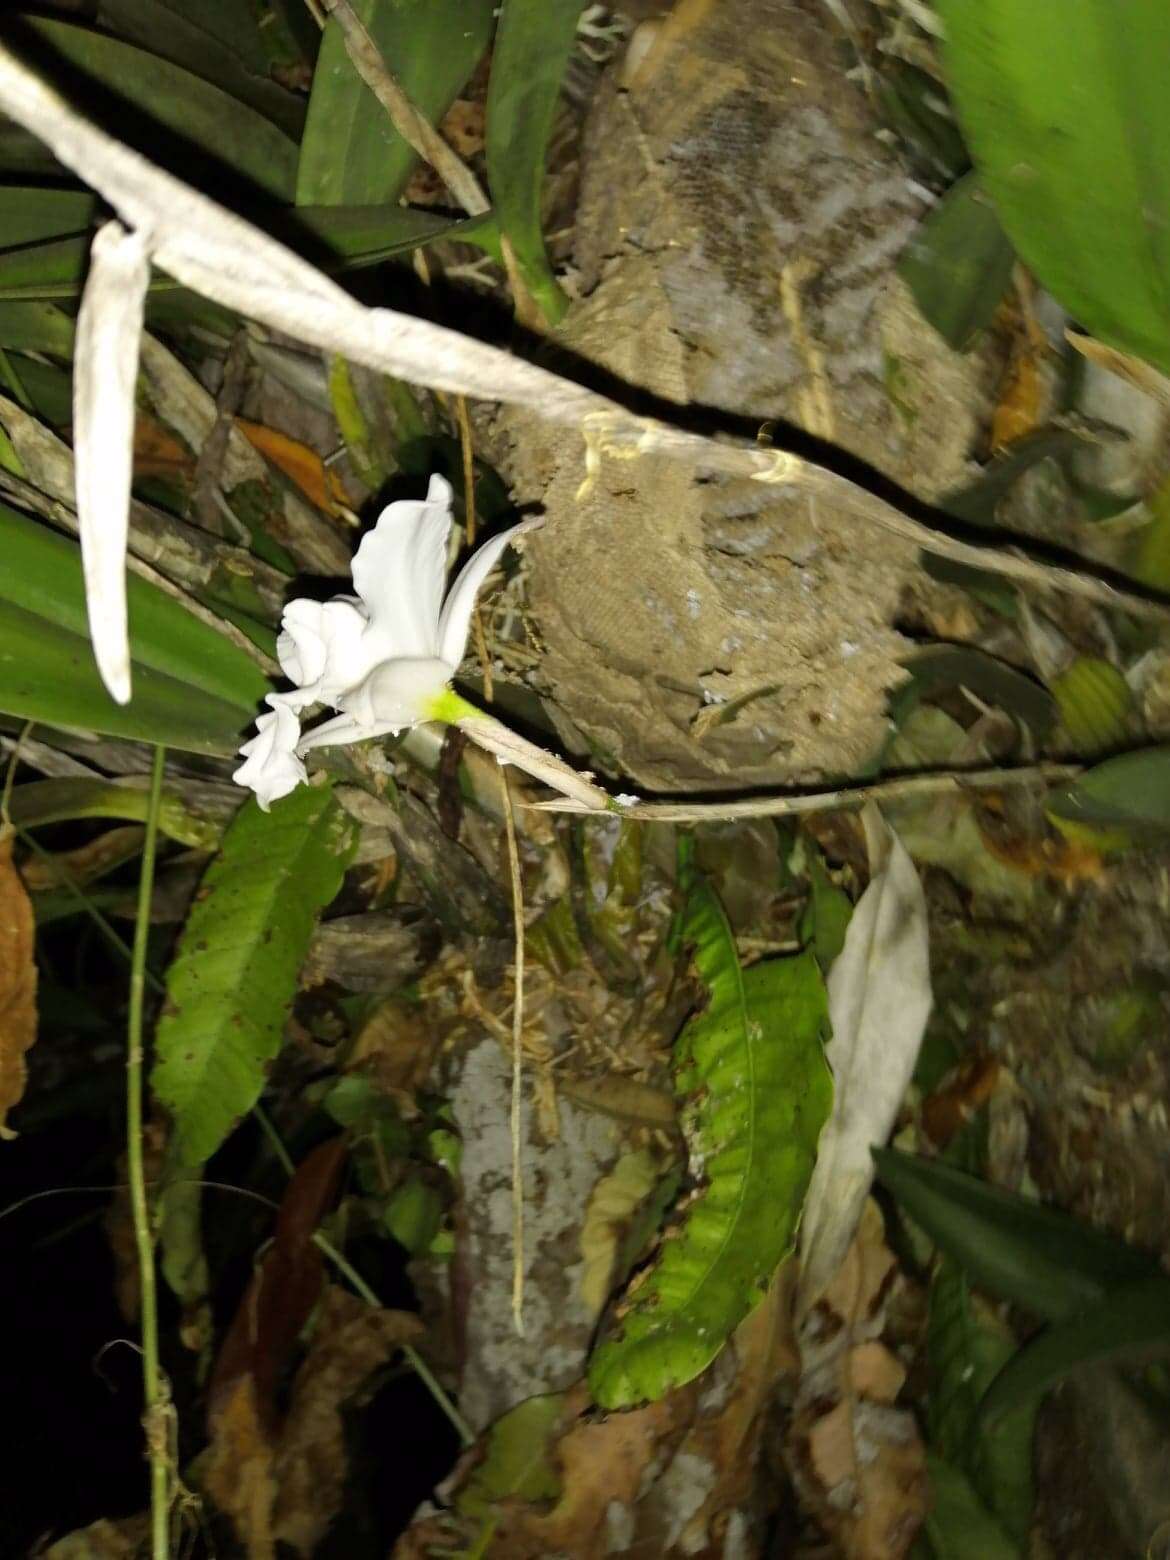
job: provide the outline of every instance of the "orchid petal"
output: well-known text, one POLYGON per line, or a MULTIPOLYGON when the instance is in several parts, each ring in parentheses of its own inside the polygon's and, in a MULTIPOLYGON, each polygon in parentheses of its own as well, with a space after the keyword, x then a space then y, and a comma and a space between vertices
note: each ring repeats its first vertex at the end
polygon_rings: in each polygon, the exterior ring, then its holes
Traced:
POLYGON ((336 696, 364 676, 377 658, 373 644, 362 645, 369 621, 354 598, 339 597, 324 603, 299 598, 286 604, 282 617, 282 631, 277 640, 277 656, 284 673, 298 686, 293 695, 283 696, 299 708, 315 702, 335 702, 336 696))
POLYGON ((74 441, 77 505, 88 618, 95 659, 104 684, 117 702, 125 705, 132 695, 125 576, 135 414, 135 387, 150 263, 145 238, 111 220, 98 231, 91 246, 89 272, 78 315, 74 365, 74 441))
POLYGON ((504 531, 486 542, 472 554, 458 575, 447 597, 439 617, 437 655, 454 667, 458 667, 464 656, 473 612, 478 591, 508 544, 519 534, 536 528, 543 522, 537 519, 525 521, 504 531))
POLYGON ((385 735, 396 735, 401 728, 399 724, 366 725, 350 714, 339 714, 323 722, 303 735, 297 747, 297 753, 302 756, 316 747, 346 745, 385 735))
POLYGON ((378 664, 362 682, 338 699, 338 707, 368 728, 393 724, 398 729, 416 725, 430 718, 430 709, 436 697, 444 691, 454 672, 452 665, 435 658, 395 658, 378 664))
POLYGON ((439 617, 445 581, 447 548, 452 522, 452 489, 444 477, 432 475, 426 501, 397 501, 384 510, 373 530, 363 540, 354 557, 352 567, 354 587, 365 606, 377 638, 387 646, 382 654, 421 659, 437 654, 439 617))
POLYGON ((238 749, 246 761, 233 774, 233 781, 254 790, 259 807, 267 813, 272 802, 286 795, 307 780, 307 770, 296 752, 301 730, 297 718, 287 701, 279 695, 270 695, 267 700, 271 710, 256 719, 256 735, 238 749))

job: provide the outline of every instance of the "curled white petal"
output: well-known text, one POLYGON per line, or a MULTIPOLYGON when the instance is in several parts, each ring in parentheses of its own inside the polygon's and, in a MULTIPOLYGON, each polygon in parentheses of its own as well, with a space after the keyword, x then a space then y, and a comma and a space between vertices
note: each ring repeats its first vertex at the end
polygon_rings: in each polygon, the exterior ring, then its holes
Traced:
POLYGON ((100 676, 116 702, 126 704, 132 695, 126 601, 125 566, 131 484, 137 367, 150 267, 148 247, 141 232, 129 232, 116 221, 109 221, 98 231, 91 246, 90 268, 78 316, 74 361, 74 446, 78 518, 91 640, 100 676))
POLYGON ((421 723, 431 717, 429 712, 435 700, 444 690, 455 670, 450 664, 437 658, 395 658, 378 664, 362 682, 338 699, 338 707, 367 727, 393 725, 401 729, 421 723))
POLYGON ((487 541, 472 554, 458 575, 441 610, 438 629, 437 654, 456 668, 463 661, 472 614, 479 589, 508 544, 520 533, 533 529, 540 524, 540 520, 529 520, 512 527, 487 541))
POLYGON ((430 658, 438 653, 439 618, 445 582, 447 549, 452 523, 452 488, 442 476, 432 475, 426 501, 398 501, 385 508, 373 530, 362 540, 352 564, 354 587, 366 608, 376 637, 392 648, 388 653, 407 658, 430 658))
POLYGON ((257 717, 256 735, 238 749, 245 762, 233 774, 233 781, 254 790, 261 810, 268 811, 272 802, 282 797, 307 780, 307 771, 297 752, 300 731, 299 720, 283 696, 273 695, 268 698, 270 711, 257 717))
POLYGON ((277 640, 277 657, 286 676, 297 685, 294 695, 282 696, 297 708, 316 702, 334 703, 338 695, 365 675, 373 663, 369 657, 376 647, 363 643, 369 621, 353 598, 338 597, 324 604, 301 598, 287 603, 282 616, 282 631, 277 640))

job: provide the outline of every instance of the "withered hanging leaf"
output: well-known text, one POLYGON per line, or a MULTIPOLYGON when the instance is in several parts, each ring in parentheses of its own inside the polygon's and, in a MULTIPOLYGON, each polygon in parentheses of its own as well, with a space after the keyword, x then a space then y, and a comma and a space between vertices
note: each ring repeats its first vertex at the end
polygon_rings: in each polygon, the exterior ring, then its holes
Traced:
POLYGON ((12 860, 12 833, 0 827, 0 1137, 10 1138, 15 1135, 6 1125, 8 1113, 22 1098, 27 1077, 25 1055, 37 1037, 36 993, 37 971, 34 956, 35 920, 28 894, 12 860))
POLYGON ((272 1527, 273 1537, 304 1557, 312 1554, 342 1505, 348 1469, 343 1408, 375 1373, 386 1365, 403 1344, 417 1342, 424 1331, 419 1319, 410 1313, 373 1308, 342 1290, 331 1287, 323 1298, 308 1354, 298 1370, 292 1389, 289 1411, 280 1433, 275 1469, 277 1488, 272 1527))

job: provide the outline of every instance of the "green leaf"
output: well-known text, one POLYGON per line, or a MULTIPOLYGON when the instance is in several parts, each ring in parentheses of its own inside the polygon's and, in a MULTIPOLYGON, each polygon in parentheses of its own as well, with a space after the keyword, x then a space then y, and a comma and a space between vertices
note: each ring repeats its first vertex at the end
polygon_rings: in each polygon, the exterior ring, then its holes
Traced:
POLYGON ((1043 741, 1054 725, 1058 714, 1056 702, 1044 687, 1027 675, 989 653, 974 648, 946 646, 922 652, 905 664, 910 678, 891 695, 889 713, 895 727, 900 728, 914 708, 945 690, 966 687, 986 702, 1000 707, 1028 727, 1038 741, 1043 741))
POLYGON ((984 1505, 1022 1546, 1031 1526, 1033 1501, 1032 1453, 1035 1407, 1020 1409, 993 1430, 976 1422, 979 1402, 992 1380, 1016 1351, 1016 1339, 992 1309, 972 1296, 961 1268, 949 1259, 941 1262, 931 1287, 928 1338, 930 1372, 929 1425, 931 1445, 970 1478, 984 1505))
POLYGON ((937 0, 948 41, 945 56, 949 84, 983 187, 990 193, 1009 239, 1040 281, 1079 322, 1100 339, 1170 371, 1170 237, 1164 217, 1170 203, 1170 99, 1164 91, 1170 20, 1163 0, 1130 0, 1121 13, 1113 0, 937 0))
POLYGON ((1157 1267, 1153 1258, 1062 1214, 983 1182, 963 1172, 890 1149, 873 1150, 878 1177, 902 1207, 943 1253, 957 1261, 975 1284, 1044 1318, 1057 1319, 1103 1299, 1111 1289, 1148 1276, 1157 1267))
POLYGON ((485 1456, 456 1498, 456 1506, 463 1514, 495 1525, 494 1503, 513 1497, 529 1502, 557 1499, 561 1492, 561 1481, 549 1457, 550 1442, 564 1409, 565 1394, 561 1392, 528 1398, 501 1416, 488 1430, 485 1456))
POLYGON ((0 236, 6 249, 38 244, 49 239, 85 232, 92 226, 97 207, 97 198, 92 192, 48 187, 11 184, 0 186, 0 236))
POLYGON ((927 1468, 931 1489, 931 1509, 926 1518, 925 1529, 937 1560, 1021 1560, 1022 1551, 984 1506, 972 1484, 962 1471, 946 1460, 932 1453, 927 1454, 927 1468))
POLYGON ((800 923, 800 939, 811 948, 823 973, 827 972, 841 951, 853 910, 852 901, 844 890, 832 882, 821 854, 814 845, 808 859, 808 874, 811 887, 810 897, 800 923))
POLYGON ((521 275, 549 322, 555 324, 563 315, 569 302, 555 279, 543 244, 541 202, 548 145, 565 68, 573 45, 582 8, 578 0, 503 0, 494 48, 487 104, 486 158, 489 184, 500 226, 510 242, 521 275))
POLYGON ((674 1075, 693 1172, 702 1182, 670 1238, 662 1241, 657 1260, 619 1311, 619 1331, 595 1348, 587 1375, 596 1402, 611 1410, 655 1399, 698 1375, 720 1351, 733 1330, 759 1302, 772 1275, 792 1246, 813 1166, 817 1140, 830 1110, 832 1087, 821 1044, 828 1020, 824 983, 811 953, 741 968, 727 917, 710 886, 700 877, 690 890, 680 926, 706 993, 706 1006, 686 1024, 675 1045, 674 1075))
POLYGON ((270 74, 252 7, 237 0, 213 0, 199 8, 187 0, 175 5, 166 0, 99 0, 97 24, 119 38, 196 75, 263 115, 293 140, 298 142, 304 126, 304 99, 279 84, 270 74))
POLYGON ((95 669, 89 641, 80 557, 77 545, 0 503, 0 553, 6 564, 0 580, 0 710, 25 719, 155 742, 199 752, 230 754, 270 685, 266 676, 245 653, 151 584, 132 574, 127 578, 134 695, 129 705, 118 705, 106 694, 95 669))
POLYGON ((899 262, 898 271, 911 290, 922 314, 953 349, 965 352, 989 325, 1009 284, 1015 255, 992 206, 980 190, 975 173, 960 178, 922 223, 899 262))
POLYGON ((0 347, 22 351, 41 352, 67 359, 73 357, 74 321, 61 310, 46 302, 0 302, 0 347))
POLYGON ((167 976, 167 1001, 157 1028, 152 1089, 173 1116, 172 1161, 178 1167, 194 1167, 208 1160, 262 1093, 266 1065, 278 1052, 301 966, 319 913, 335 896, 356 844, 356 829, 325 787, 301 786, 265 813, 251 800, 241 810, 225 834, 221 850, 204 877, 167 976))
POLYGON ((1049 1328, 1015 1355, 1000 1371, 980 1404, 979 1422, 990 1431, 1008 1415, 1036 1406, 1046 1392, 1074 1371, 1094 1364, 1134 1362, 1153 1355, 1170 1356, 1170 1280, 1161 1275, 1112 1291, 1104 1301, 1049 1328))
MULTIPOLYGON (((33 828, 60 821, 87 818, 118 818, 146 822, 149 810, 149 795, 146 789, 99 778, 69 777, 31 782, 14 787, 10 795, 9 814, 14 826, 33 828)), ((168 836, 194 848, 211 849, 218 843, 223 829, 212 819, 198 816, 187 807, 181 796, 164 790, 159 811, 159 829, 168 836)))
MULTIPOLYGON (((214 165, 225 166, 276 199, 291 199, 296 179, 297 150, 295 142, 262 115, 196 75, 142 49, 72 23, 40 18, 22 18, 21 30, 49 49, 38 53, 38 68, 50 61, 49 77, 58 81, 72 102, 78 98, 76 73, 116 95, 120 103, 140 112, 214 165), (52 69, 59 59, 73 70, 52 69)), ((167 162, 166 151, 152 146, 151 155, 167 162)))
POLYGON ((1116 834, 1110 844, 1147 844, 1170 835, 1170 747, 1157 747, 1113 757, 1085 772, 1070 787, 1050 793, 1045 806, 1055 821, 1116 834))
POLYGON ((427 1252, 440 1229, 445 1204, 437 1190, 418 1177, 414 1177, 399 1185, 387 1201, 383 1214, 383 1221, 388 1232, 413 1256, 427 1252))
POLYGON ((1051 679, 1051 690, 1060 710, 1061 723, 1078 751, 1087 755, 1094 754, 1123 745, 1134 701, 1129 686, 1120 670, 1101 658, 1080 656, 1063 672, 1051 679))
MULTIPOLYGON (((419 158, 392 125, 385 110, 357 73, 348 56, 339 24, 332 18, 326 24, 314 76, 296 179, 297 206, 393 203, 402 195, 419 158)), ((414 106, 434 125, 441 119, 471 75, 487 46, 493 18, 493 0, 355 0, 354 9, 414 106)))

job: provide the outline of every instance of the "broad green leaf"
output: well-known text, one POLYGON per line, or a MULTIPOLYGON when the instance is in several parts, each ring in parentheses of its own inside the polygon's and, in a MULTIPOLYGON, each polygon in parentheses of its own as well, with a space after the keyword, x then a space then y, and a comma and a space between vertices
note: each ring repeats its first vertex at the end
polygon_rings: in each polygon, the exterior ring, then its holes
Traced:
POLYGON ((1152 1356, 1170 1356, 1170 1279, 1160 1275, 1112 1291, 1103 1302, 1051 1326, 1022 1349, 1000 1371, 979 1406, 980 1423, 989 1430, 1002 1423, 1004 1416, 1035 1407, 1046 1392, 1074 1371, 1094 1364, 1135 1362, 1152 1356))
POLYGON ((727 917, 710 886, 700 877, 690 889, 680 928, 706 993, 706 1005, 685 1025, 675 1045, 674 1076, 693 1171, 701 1171, 701 1185, 650 1270, 618 1310, 617 1332, 595 1348, 587 1375, 596 1402, 611 1410, 654 1399, 695 1377, 715 1358, 736 1326, 755 1308, 778 1265, 791 1250, 815 1156, 817 1140, 829 1111, 833 1089, 821 1045, 828 1017, 824 983, 811 953, 741 968, 727 917))
POLYGON ((984 1505, 1022 1546, 1031 1525, 1033 1500, 1032 1453, 1035 1407, 1016 1411, 993 1431, 977 1423, 978 1404, 988 1386, 1016 1350, 1015 1338, 994 1311, 971 1294, 965 1276, 957 1264, 945 1258, 937 1270, 931 1287, 928 1338, 928 1353, 931 1376, 928 1417, 931 1447, 968 1475, 984 1505))
MULTIPOLYGON (((357 73, 348 56, 339 24, 331 18, 325 27, 313 81, 296 179, 297 206, 393 203, 401 196, 419 159, 391 123, 385 109, 357 73)), ((355 0, 354 10, 369 31, 387 65, 416 107, 433 125, 440 120, 472 74, 487 45, 493 20, 493 0, 355 0)))
POLYGON ((1113 1288, 1140 1280, 1156 1270, 1155 1259, 1061 1213, 1002 1190, 945 1165, 886 1149, 873 1151, 879 1179, 940 1250, 960 1264, 975 1284, 1046 1319, 1057 1319, 1102 1300, 1113 1288))
POLYGON ((173 1117, 171 1160, 176 1167, 191 1168, 208 1160, 261 1094, 266 1067, 278 1051, 301 967, 318 914, 335 896, 356 843, 356 829, 325 787, 302 786, 264 812, 249 800, 225 833, 221 850, 205 876, 167 976, 167 998, 156 1034, 152 1089, 173 1117))
POLYGON ((1051 690, 1060 710, 1061 723, 1079 752, 1089 756, 1123 745, 1134 703, 1133 696, 1123 674, 1109 662, 1097 657, 1080 656, 1063 672, 1051 680, 1051 690))
POLYGON ((560 89, 582 9, 581 0, 503 0, 493 54, 487 105, 486 159, 490 191, 501 229, 510 242, 521 276, 550 323, 557 323, 569 303, 553 275, 544 246, 541 213, 546 157, 560 89))
POLYGON ((848 926, 853 913, 853 904, 846 892, 832 882, 820 851, 814 848, 808 859, 808 875, 811 888, 809 900, 800 922, 800 937, 806 946, 810 946, 822 971, 827 972, 842 950, 848 926))
POLYGON ((1045 806, 1054 821, 1106 832, 1109 844, 1145 844, 1164 839, 1170 831, 1170 747, 1157 747, 1113 757, 1085 772, 1070 787, 1050 793, 1045 806))
POLYGON ((223 90, 234 100, 248 105, 280 128, 287 137, 299 142, 305 115, 304 99, 271 78, 253 7, 238 0, 213 0, 200 6, 185 0, 175 5, 166 0, 99 0, 97 24, 126 42, 161 57, 223 90))
MULTIPOLYGON (((32 828, 60 821, 85 818, 117 818, 145 822, 149 812, 148 790, 109 780, 81 776, 35 781, 15 786, 10 795, 9 814, 14 826, 32 828)), ((199 816, 187 807, 181 796, 164 790, 159 811, 159 828, 166 835, 194 848, 209 849, 216 845, 222 834, 222 826, 212 818, 199 816)))
POLYGON ((132 574, 127 580, 135 693, 130 705, 117 705, 106 693, 96 672, 89 641, 78 546, 0 503, 0 552, 5 566, 0 578, 0 710, 19 718, 165 744, 184 750, 217 754, 231 753, 270 684, 262 671, 240 649, 186 611, 178 602, 132 574))
POLYGON ((976 168, 1010 240, 1040 281, 1079 322, 1100 339, 1170 371, 1170 236, 1164 215, 1170 206, 1170 99, 1166 92, 1166 65, 1170 52, 1170 16, 1163 0, 1130 0, 1120 11, 1114 0, 937 0, 947 35, 945 59, 949 84, 976 168))
MULTIPOLYGON (((21 27, 37 42, 48 46, 46 57, 73 69, 49 71, 51 77, 59 80, 72 100, 78 97, 75 72, 113 94, 213 164, 226 167, 276 199, 291 199, 296 180, 297 144, 267 118, 193 73, 142 49, 73 23, 39 18, 23 18, 21 27)), ((154 146, 151 154, 167 162, 166 152, 154 146)), ((38 65, 43 68, 47 59, 38 54, 38 65)))
POLYGON ((984 1506, 976 1490, 964 1473, 944 1458, 928 1452, 927 1467, 931 1491, 931 1509, 926 1517, 925 1530, 937 1560, 1021 1560, 1022 1550, 984 1506))
POLYGON ((951 347, 964 352, 989 325, 1010 282, 1015 257, 994 210, 980 190, 973 172, 958 180, 921 224, 899 262, 898 272, 910 288, 923 315, 951 347))

